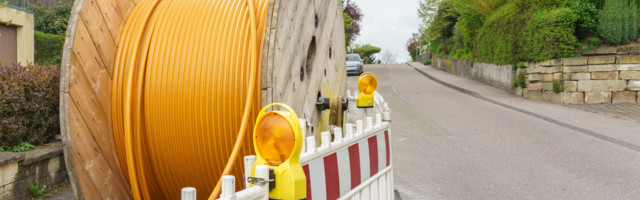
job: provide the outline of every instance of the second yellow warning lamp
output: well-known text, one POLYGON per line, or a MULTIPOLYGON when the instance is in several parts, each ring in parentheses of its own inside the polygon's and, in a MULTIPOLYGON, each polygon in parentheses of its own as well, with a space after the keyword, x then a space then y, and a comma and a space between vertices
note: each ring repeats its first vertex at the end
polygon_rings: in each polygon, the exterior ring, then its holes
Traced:
POLYGON ((257 118, 253 133, 254 143, 254 148, 256 152, 257 158, 249 180, 252 184, 260 184, 263 180, 258 180, 254 178, 255 174, 255 167, 259 165, 268 165, 270 169, 269 184, 270 188, 269 199, 306 199, 306 178, 299 160, 303 141, 302 132, 297 115, 289 106, 275 103, 265 106, 260 112, 257 118), (285 110, 278 110, 266 112, 268 108, 271 108, 277 106, 285 110))
POLYGON ((357 107, 360 108, 368 108, 373 107, 374 93, 376 91, 377 87, 377 79, 373 73, 369 72, 364 72, 366 73, 361 74, 358 80, 358 88, 360 92, 359 93, 357 99, 357 107))

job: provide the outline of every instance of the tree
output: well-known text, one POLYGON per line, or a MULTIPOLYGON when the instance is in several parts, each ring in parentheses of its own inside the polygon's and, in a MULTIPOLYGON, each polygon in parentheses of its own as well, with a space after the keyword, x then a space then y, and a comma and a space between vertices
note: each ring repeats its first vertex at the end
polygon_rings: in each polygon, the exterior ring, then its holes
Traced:
POLYGON ((430 25, 433 20, 435 15, 436 15, 438 8, 438 7, 442 0, 420 0, 419 5, 418 11, 418 15, 421 21, 420 25, 421 29, 426 29, 430 25))
POLYGON ((365 44, 367 45, 353 45, 355 46, 353 50, 355 54, 356 53, 359 54, 361 58, 365 60, 364 63, 371 64, 373 64, 374 59, 373 55, 380 52, 381 50, 381 48, 373 46, 369 44, 365 44))
POLYGON ((364 15, 363 14, 359 6, 355 4, 356 3, 350 0, 347 0, 344 5, 343 12, 344 23, 345 35, 345 41, 346 47, 349 47, 355 39, 360 34, 361 26, 361 22, 364 15))
POLYGON ((413 33, 411 38, 407 41, 406 46, 407 50, 409 53, 412 59, 412 61, 416 61, 418 59, 417 55, 418 53, 417 46, 418 48, 421 44, 421 42, 420 35, 417 33, 413 33))
POLYGON ((381 53, 380 53, 378 57, 380 61, 384 64, 395 64, 397 61, 397 56, 395 52, 392 52, 388 50, 386 50, 381 53))

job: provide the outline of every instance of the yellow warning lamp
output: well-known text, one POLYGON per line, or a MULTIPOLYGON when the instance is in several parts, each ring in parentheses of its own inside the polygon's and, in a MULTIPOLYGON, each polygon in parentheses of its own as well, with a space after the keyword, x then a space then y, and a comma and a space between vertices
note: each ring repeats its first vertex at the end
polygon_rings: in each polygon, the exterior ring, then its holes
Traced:
POLYGON ((253 133, 254 143, 254 149, 256 150, 257 158, 251 176, 254 176, 255 167, 259 165, 268 165, 270 169, 275 173, 274 181, 269 183, 271 188, 269 196, 270 199, 306 199, 306 178, 299 160, 302 146, 302 132, 297 115, 289 106, 283 104, 275 103, 266 106, 261 110, 257 118, 253 133), (286 110, 279 110, 266 112, 267 109, 274 106, 279 106, 286 110))
POLYGON ((377 79, 373 73, 369 72, 364 72, 366 73, 361 74, 358 80, 358 88, 360 92, 359 93, 357 99, 357 107, 360 108, 368 108, 373 107, 373 103, 374 93, 376 91, 377 87, 377 79))

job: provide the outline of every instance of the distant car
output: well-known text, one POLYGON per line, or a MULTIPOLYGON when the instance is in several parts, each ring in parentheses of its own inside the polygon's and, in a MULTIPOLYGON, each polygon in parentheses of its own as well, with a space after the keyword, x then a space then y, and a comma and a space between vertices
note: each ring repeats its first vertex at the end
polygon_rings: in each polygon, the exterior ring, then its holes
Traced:
POLYGON ((359 75, 363 73, 363 61, 358 54, 347 54, 346 57, 347 75, 359 75))

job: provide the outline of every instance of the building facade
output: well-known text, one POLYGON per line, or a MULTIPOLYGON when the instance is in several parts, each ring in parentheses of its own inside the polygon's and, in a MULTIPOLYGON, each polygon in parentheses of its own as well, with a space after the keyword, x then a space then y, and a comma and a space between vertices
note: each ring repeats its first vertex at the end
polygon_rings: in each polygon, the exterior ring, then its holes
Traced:
POLYGON ((0 9, 0 61, 2 61, 3 65, 10 65, 13 63, 25 65, 34 62, 34 21, 33 12, 19 6, 10 3, 0 9))

